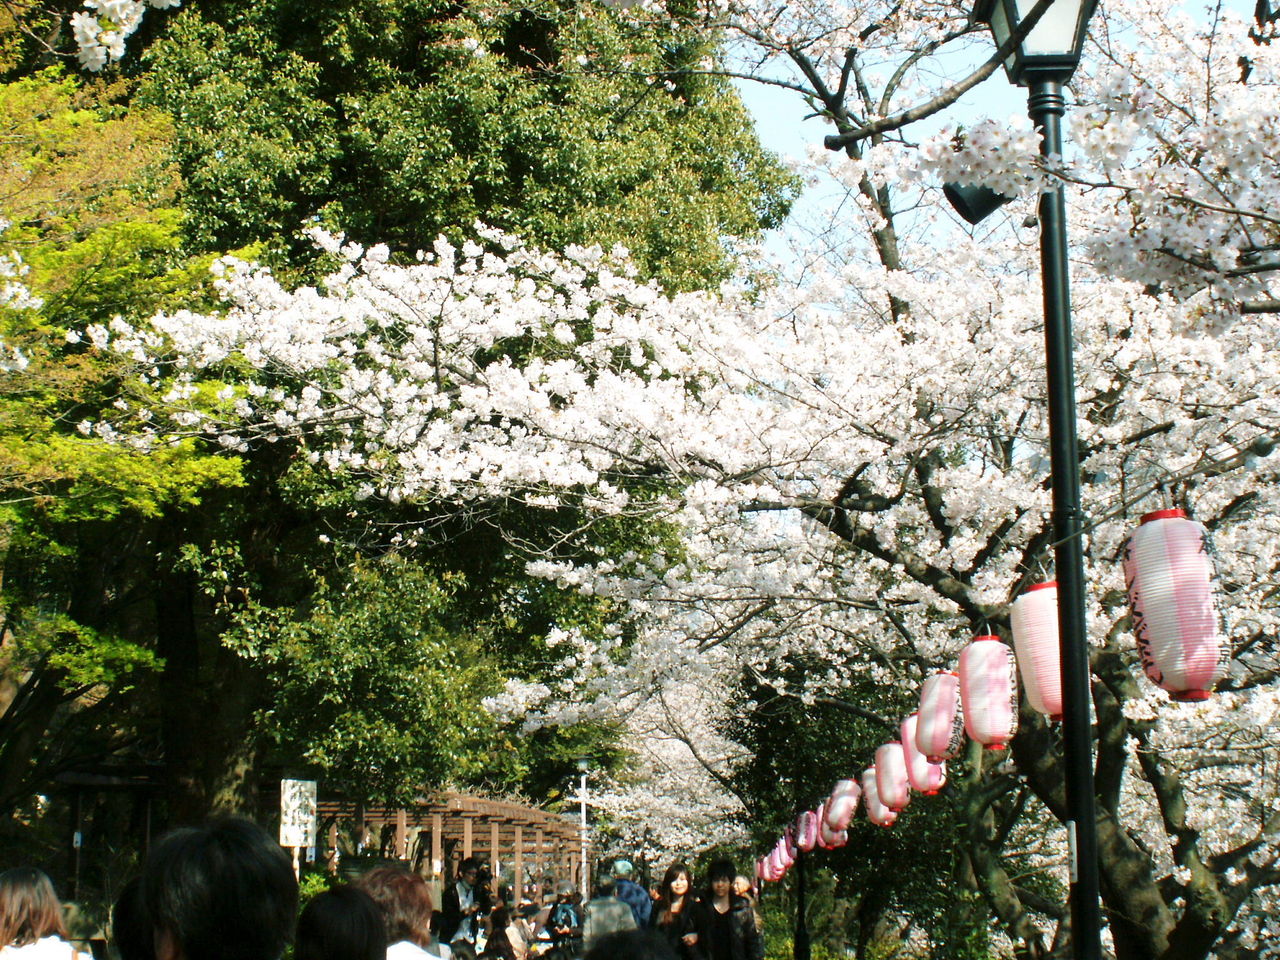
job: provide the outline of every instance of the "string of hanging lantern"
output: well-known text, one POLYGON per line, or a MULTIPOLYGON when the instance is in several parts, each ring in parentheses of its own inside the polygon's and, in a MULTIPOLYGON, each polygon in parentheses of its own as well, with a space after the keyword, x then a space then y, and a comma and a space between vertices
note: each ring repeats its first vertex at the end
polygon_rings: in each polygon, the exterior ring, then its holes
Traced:
MULTIPOLYGON (((756 860, 756 877, 772 883, 783 879, 801 853, 844 847, 859 806, 874 825, 891 828, 914 794, 936 795, 947 783, 946 761, 958 755, 967 737, 991 751, 1006 751, 1018 728, 1019 677, 1030 706, 1056 724, 1063 714, 1057 583, 1050 581, 1031 585, 1009 606, 1013 649, 993 634, 978 635, 961 651, 957 670, 933 673, 921 685, 918 709, 900 721, 899 738, 877 747, 872 763, 856 776, 839 780, 814 809, 800 812, 768 853, 756 860)), ((1231 653, 1218 603, 1213 550, 1208 531, 1179 508, 1147 513, 1128 540, 1123 553, 1123 567, 1136 642, 1145 674, 1175 702, 1203 702, 1226 671, 1231 653)))

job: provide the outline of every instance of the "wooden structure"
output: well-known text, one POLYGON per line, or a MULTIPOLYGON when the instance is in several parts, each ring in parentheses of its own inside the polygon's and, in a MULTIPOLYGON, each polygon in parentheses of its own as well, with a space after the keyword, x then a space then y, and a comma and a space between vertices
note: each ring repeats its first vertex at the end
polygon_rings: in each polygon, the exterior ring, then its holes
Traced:
POLYGON ((448 791, 406 808, 361 805, 336 799, 319 799, 317 811, 325 848, 322 854, 336 871, 341 831, 357 838, 357 851, 408 862, 414 870, 430 880, 444 882, 455 877, 458 863, 469 856, 488 861, 495 880, 509 871, 521 886, 529 880, 579 883, 582 855, 580 826, 574 818, 515 803, 491 800, 448 791))

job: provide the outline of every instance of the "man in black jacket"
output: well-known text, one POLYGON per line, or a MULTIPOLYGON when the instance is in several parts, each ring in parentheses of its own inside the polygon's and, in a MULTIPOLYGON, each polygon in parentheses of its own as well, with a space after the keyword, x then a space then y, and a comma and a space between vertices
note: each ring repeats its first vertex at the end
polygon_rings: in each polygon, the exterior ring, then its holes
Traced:
POLYGON ((737 872, 732 862, 727 860, 714 861, 708 872, 708 888, 704 901, 706 936, 698 939, 705 942, 704 951, 709 960, 764 960, 764 944, 750 901, 732 892, 732 884, 737 872))
POLYGON ((446 886, 442 896, 439 940, 447 944, 459 939, 474 943, 479 923, 488 899, 487 892, 479 882, 480 864, 476 859, 468 857, 461 862, 455 882, 446 886))

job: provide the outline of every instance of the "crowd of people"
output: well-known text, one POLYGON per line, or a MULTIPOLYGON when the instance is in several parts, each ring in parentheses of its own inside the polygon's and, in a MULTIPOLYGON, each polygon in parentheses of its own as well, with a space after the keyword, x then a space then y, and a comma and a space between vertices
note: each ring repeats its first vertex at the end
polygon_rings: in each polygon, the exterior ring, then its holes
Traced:
MULTIPOLYGON (((693 874, 680 862, 670 866, 659 888, 650 892, 634 880, 632 863, 617 859, 610 875, 599 878, 593 897, 584 904, 571 885, 562 884, 550 904, 501 892, 494 902, 483 863, 464 859, 453 882, 445 886, 437 911, 427 882, 415 873, 393 866, 375 867, 350 884, 339 884, 313 897, 298 915, 298 886, 290 859, 266 832, 249 821, 229 818, 168 833, 148 854, 140 876, 126 884, 112 910, 110 947, 119 960, 280 960, 291 942, 293 960, 552 960, 763 960, 763 941, 748 882, 727 859, 711 864, 702 896, 695 894, 693 874)), ((31 867, 0 872, 0 960, 90 960, 68 941, 61 904, 47 875, 31 867)))
POLYGON ((764 952, 761 925, 752 900, 750 880, 736 872, 731 860, 714 861, 706 873, 706 885, 701 897, 695 893, 693 875, 682 862, 670 865, 654 895, 632 880, 632 865, 625 860, 615 862, 613 876, 598 883, 596 896, 586 904, 582 930, 583 944, 589 957, 598 943, 609 935, 628 930, 652 930, 673 957, 683 960, 763 960, 764 952))

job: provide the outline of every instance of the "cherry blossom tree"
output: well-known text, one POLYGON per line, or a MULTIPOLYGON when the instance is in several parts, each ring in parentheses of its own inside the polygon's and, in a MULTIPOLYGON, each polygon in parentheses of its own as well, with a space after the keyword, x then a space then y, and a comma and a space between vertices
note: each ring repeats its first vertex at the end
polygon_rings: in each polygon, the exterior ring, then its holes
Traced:
MULTIPOLYGON (((319 286, 292 289, 253 264, 221 263, 225 312, 158 315, 143 329, 121 322, 84 331, 92 346, 133 357, 168 404, 81 426, 85 433, 144 447, 195 434, 233 448, 286 442, 375 497, 477 508, 503 497, 583 517, 559 548, 529 555, 528 572, 614 605, 609 629, 557 634, 558 680, 511 683, 490 708, 532 727, 595 718, 646 717, 692 682, 725 691, 745 675, 792 697, 841 699, 874 716, 955 656, 973 632, 1007 631, 1009 599, 1052 569, 1037 236, 1023 221, 1045 176, 1073 185, 1074 305, 1103 891, 1111 943, 1118 957, 1270 956, 1277 866, 1276 557, 1280 420, 1274 293, 1278 54, 1271 21, 1215 5, 1204 16, 1141 0, 1104 12, 1074 90, 1072 155, 1044 165, 1026 126, 991 121, 914 135, 902 119, 922 119, 950 96, 952 72, 934 54, 977 42, 959 4, 921 3, 718 7, 698 14, 753 41, 760 70, 790 63, 800 78, 785 81, 833 124, 838 155, 820 165, 846 186, 860 237, 814 251, 801 284, 758 272, 719 290, 669 296, 635 278, 623 252, 581 248, 546 254, 484 229, 461 250, 443 242, 412 264, 317 233, 337 267, 319 286), (1129 633, 1119 555, 1139 514, 1173 503, 1200 520, 1215 534, 1234 659, 1217 696, 1203 705, 1172 704, 1142 677, 1129 633), (982 183, 1019 198, 998 227, 965 232, 948 215, 935 189, 942 178, 982 183), (591 555, 584 530, 608 517, 663 530, 646 549, 591 555), (866 700, 868 680, 895 694, 866 700)), ((1062 832, 1038 822, 1063 813, 1062 779, 1055 730, 1024 707, 1011 765, 973 760, 950 786, 967 816, 966 854, 973 877, 1004 932, 1032 956, 1062 946, 1061 911, 1012 874, 1007 856, 1015 847, 1061 879, 1062 832)), ((733 745, 704 735, 730 698, 709 696, 663 724, 715 783, 735 761, 733 745)), ((831 785, 815 778, 815 803, 831 785)))

